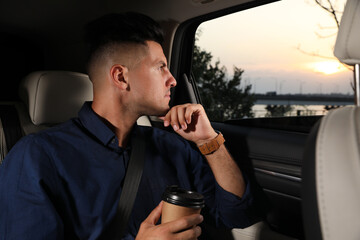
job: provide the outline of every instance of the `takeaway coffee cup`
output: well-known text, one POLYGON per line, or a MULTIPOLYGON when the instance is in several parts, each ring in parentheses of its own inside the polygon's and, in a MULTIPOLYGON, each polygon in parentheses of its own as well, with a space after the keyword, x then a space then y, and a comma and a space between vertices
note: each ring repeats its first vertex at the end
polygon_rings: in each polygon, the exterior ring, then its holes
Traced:
POLYGON ((178 187, 179 186, 168 186, 163 194, 162 199, 164 201, 163 205, 162 212, 161 222, 164 223, 176 220, 182 217, 197 213, 199 213, 204 206, 204 199, 202 195, 198 193, 193 191, 189 191, 178 187))

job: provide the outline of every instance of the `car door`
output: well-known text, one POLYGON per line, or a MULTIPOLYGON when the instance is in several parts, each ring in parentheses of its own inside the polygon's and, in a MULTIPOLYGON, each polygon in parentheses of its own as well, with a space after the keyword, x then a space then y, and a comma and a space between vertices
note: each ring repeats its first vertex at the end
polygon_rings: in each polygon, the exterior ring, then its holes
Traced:
MULTIPOLYGON (((214 128, 222 132, 226 140, 225 144, 244 173, 250 180, 256 183, 260 190, 258 195, 259 201, 265 203, 265 214, 263 220, 270 230, 288 239, 304 239, 304 234, 301 209, 301 171, 303 155, 307 140, 312 128, 329 109, 345 105, 352 104, 353 95, 340 94, 346 100, 325 94, 320 94, 316 97, 311 94, 303 94, 305 80, 299 80, 295 81, 300 90, 299 94, 278 94, 284 91, 285 80, 278 79, 276 83, 276 91, 263 94, 251 94, 258 102, 273 99, 270 101, 285 100, 294 105, 286 104, 282 105, 270 104, 266 106, 268 113, 267 117, 258 118, 253 116, 244 116, 217 120, 216 115, 210 116, 213 107, 206 109, 214 128), (307 109, 304 110, 294 102, 304 101, 305 98, 312 99, 308 101, 318 101, 322 108, 318 112, 307 109), (288 106, 293 111, 293 116, 283 116, 271 117, 274 109, 284 109, 288 106)), ((221 64, 217 64, 215 59, 208 64, 207 73, 200 76, 206 80, 199 80, 199 75, 194 72, 194 65, 198 63, 194 56, 198 53, 198 26, 203 22, 231 13, 246 11, 257 7, 264 3, 249 3, 196 18, 183 23, 177 30, 174 40, 171 60, 171 69, 174 75, 178 80, 178 85, 174 93, 175 97, 172 103, 174 105, 189 102, 201 103, 206 107, 208 101, 215 101, 221 108, 225 107, 219 102, 223 97, 216 97, 217 92, 228 94, 221 90, 222 86, 230 81, 219 84, 214 83, 215 88, 213 92, 207 92, 202 89, 208 83, 206 77, 216 77, 208 73, 217 67, 221 70, 221 64)), ((203 59, 212 55, 212 53, 201 50, 203 55, 199 56, 203 59)), ((305 108, 311 108, 315 103, 305 102, 305 108)), ((227 45, 227 48, 236 50, 236 45, 227 45)), ((325 86, 319 85, 316 91, 321 90, 325 86)), ((262 44, 267 45, 268 41, 264 38, 262 44)), ((215 34, 222 34, 218 28, 215 34)), ((227 88, 229 94, 235 94, 227 88)), ((265 11, 259 9, 259 14, 265 11)), ((261 239, 267 239, 264 234, 261 239)), ((283 14, 289 17, 288 12, 283 14)), ((224 108, 222 114, 226 114, 224 108)), ((276 35, 281 33, 272 32, 276 35)), ((225 44, 227 40, 222 40, 225 44)), ((243 103, 247 100, 243 98, 243 103)))

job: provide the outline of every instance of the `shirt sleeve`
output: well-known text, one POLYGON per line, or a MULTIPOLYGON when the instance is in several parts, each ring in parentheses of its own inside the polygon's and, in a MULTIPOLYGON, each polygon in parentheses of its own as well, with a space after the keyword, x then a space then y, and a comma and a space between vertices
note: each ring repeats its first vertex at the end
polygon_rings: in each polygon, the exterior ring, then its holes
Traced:
POLYGON ((225 190, 217 183, 209 165, 204 157, 200 153, 193 149, 191 155, 193 166, 194 181, 197 191, 204 195, 206 206, 207 210, 214 219, 217 227, 238 228, 244 228, 253 224, 259 220, 259 216, 254 214, 253 208, 255 208, 253 199, 252 188, 252 184, 248 179, 244 173, 243 176, 246 183, 246 187, 244 195, 241 198, 225 190))
POLYGON ((22 239, 24 240, 29 239, 63 239, 63 224, 53 204, 56 195, 54 192, 57 186, 56 179, 56 173, 48 155, 32 135, 29 135, 21 140, 13 148, 4 160, 0 168, 0 240, 22 239))

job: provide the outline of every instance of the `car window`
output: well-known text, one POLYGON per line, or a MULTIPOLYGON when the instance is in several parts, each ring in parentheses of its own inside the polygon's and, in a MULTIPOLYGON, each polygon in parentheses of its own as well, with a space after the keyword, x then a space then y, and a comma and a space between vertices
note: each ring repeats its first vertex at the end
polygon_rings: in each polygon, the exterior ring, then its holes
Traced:
MULTIPOLYGON (((285 0, 242 11, 202 23, 197 30, 192 62, 192 71, 203 104, 212 122, 233 119, 267 117, 299 116, 324 115, 331 109, 341 106, 353 104, 354 93, 352 85, 353 75, 351 67, 343 65, 334 57, 333 52, 338 27, 334 16, 327 11, 313 0, 285 0)), ((337 19, 341 19, 341 14, 346 0, 333 1, 337 19)))

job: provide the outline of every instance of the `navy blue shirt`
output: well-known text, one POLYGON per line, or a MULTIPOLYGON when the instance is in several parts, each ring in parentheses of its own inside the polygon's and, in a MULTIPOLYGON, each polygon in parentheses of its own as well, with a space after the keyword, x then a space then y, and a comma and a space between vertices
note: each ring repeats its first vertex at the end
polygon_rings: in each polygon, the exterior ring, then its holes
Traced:
MULTIPOLYGON (((78 117, 56 127, 22 138, 9 153, 0 167, 0 240, 21 239, 97 239, 115 215, 131 150, 131 145, 124 149, 118 146, 118 141, 115 135, 91 109, 91 103, 85 103, 78 117)), ((207 162, 198 151, 194 150, 188 142, 175 134, 151 127, 135 126, 131 134, 141 131, 147 142, 146 159, 142 178, 129 222, 125 239, 134 239, 141 223, 160 202, 163 191, 168 185, 175 185, 202 193, 205 197, 206 205, 205 209, 218 225, 224 225, 230 228, 237 227, 245 227, 251 224, 250 220, 245 211, 253 204, 248 183, 244 196, 240 198, 222 189, 216 182, 207 162)))

